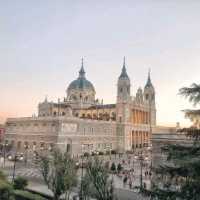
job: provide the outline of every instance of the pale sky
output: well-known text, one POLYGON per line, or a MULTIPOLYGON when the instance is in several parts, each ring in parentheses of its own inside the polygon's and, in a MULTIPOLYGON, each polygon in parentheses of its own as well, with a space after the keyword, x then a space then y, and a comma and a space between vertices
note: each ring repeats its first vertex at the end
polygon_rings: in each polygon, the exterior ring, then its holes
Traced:
POLYGON ((37 111, 37 105, 47 94, 49 99, 55 101, 66 96, 65 90, 71 81, 77 78, 80 67, 81 57, 84 57, 86 76, 94 85, 97 93, 97 98, 103 98, 105 103, 116 103, 116 87, 117 79, 121 71, 123 56, 126 56, 127 69, 132 85, 132 96, 139 86, 144 87, 147 78, 148 68, 151 68, 152 81, 156 90, 157 122, 162 125, 175 125, 178 120, 183 125, 188 124, 188 120, 184 119, 184 115, 180 110, 191 107, 187 100, 177 95, 178 89, 184 86, 188 86, 194 82, 199 83, 200 73, 200 0, 131 0, 127 1, 107 0, 62 0, 0 0, 0 119, 1 124, 8 117, 30 116, 37 111))

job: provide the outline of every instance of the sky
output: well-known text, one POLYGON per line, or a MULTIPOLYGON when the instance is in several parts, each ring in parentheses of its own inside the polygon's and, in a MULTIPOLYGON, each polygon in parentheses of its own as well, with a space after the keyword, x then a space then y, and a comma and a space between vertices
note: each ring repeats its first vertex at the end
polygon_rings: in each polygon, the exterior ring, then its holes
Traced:
POLYGON ((200 27, 199 23, 200 17, 200 1, 196 0, 123 0, 103 0, 99 1, 95 0, 23 0, 0 0, 0 123, 4 123, 7 117, 19 117, 30 116, 37 111, 37 106, 48 94, 48 99, 53 101, 66 96, 66 90, 70 82, 77 78, 83 56, 87 79, 95 86, 97 98, 104 99, 104 103, 116 103, 117 80, 121 71, 124 55, 126 59, 127 71, 132 83, 131 91, 133 96, 139 87, 144 87, 147 79, 148 69, 151 68, 152 82, 156 91, 157 121, 159 125, 173 126, 178 122, 185 126, 190 124, 181 110, 193 107, 188 101, 178 95, 179 88, 190 85, 195 82, 199 84, 200 72, 200 27))

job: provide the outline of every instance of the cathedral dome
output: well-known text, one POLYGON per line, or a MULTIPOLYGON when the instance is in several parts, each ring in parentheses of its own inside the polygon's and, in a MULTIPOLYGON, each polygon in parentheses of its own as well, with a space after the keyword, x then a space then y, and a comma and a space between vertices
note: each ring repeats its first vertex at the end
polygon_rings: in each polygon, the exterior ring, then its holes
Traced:
POLYGON ((79 72, 79 77, 75 80, 70 83, 68 87, 66 93, 67 91, 67 100, 71 102, 72 103, 81 104, 91 104, 95 102, 95 89, 92 83, 86 79, 85 74, 84 68, 83 65, 83 61, 82 59, 82 64, 81 68, 79 72))
POLYGON ((68 92, 70 90, 78 90, 76 89, 81 90, 86 90, 84 89, 88 90, 95 91, 93 84, 84 77, 79 77, 79 78, 71 82, 68 88, 68 92))

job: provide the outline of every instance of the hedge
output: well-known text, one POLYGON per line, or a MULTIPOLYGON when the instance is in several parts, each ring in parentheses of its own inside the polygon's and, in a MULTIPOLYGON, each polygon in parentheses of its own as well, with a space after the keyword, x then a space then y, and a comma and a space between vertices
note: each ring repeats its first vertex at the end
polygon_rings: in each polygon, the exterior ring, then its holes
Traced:
POLYGON ((12 199, 13 195, 13 191, 12 187, 8 182, 1 180, 0 181, 0 199, 3 200, 8 200, 12 199))
POLYGON ((47 199, 40 196, 36 194, 33 194, 27 191, 20 190, 16 190, 14 191, 15 199, 16 200, 47 200, 47 199))

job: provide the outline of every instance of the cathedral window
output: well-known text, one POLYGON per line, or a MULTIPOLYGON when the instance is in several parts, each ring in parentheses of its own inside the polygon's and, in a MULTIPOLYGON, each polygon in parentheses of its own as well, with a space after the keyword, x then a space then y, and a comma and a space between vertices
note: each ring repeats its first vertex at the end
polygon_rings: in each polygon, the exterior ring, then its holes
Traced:
POLYGON ((62 116, 65 116, 65 112, 62 112, 62 116))
POLYGON ((85 97, 85 102, 89 101, 88 100, 88 96, 85 97))
POLYGON ((129 87, 127 87, 127 91, 129 94, 130 91, 129 87))
POLYGON ((55 116, 58 114, 55 112, 52 114, 55 116))
POLYGON ((148 100, 149 99, 149 95, 147 93, 145 96, 146 100, 148 100))

